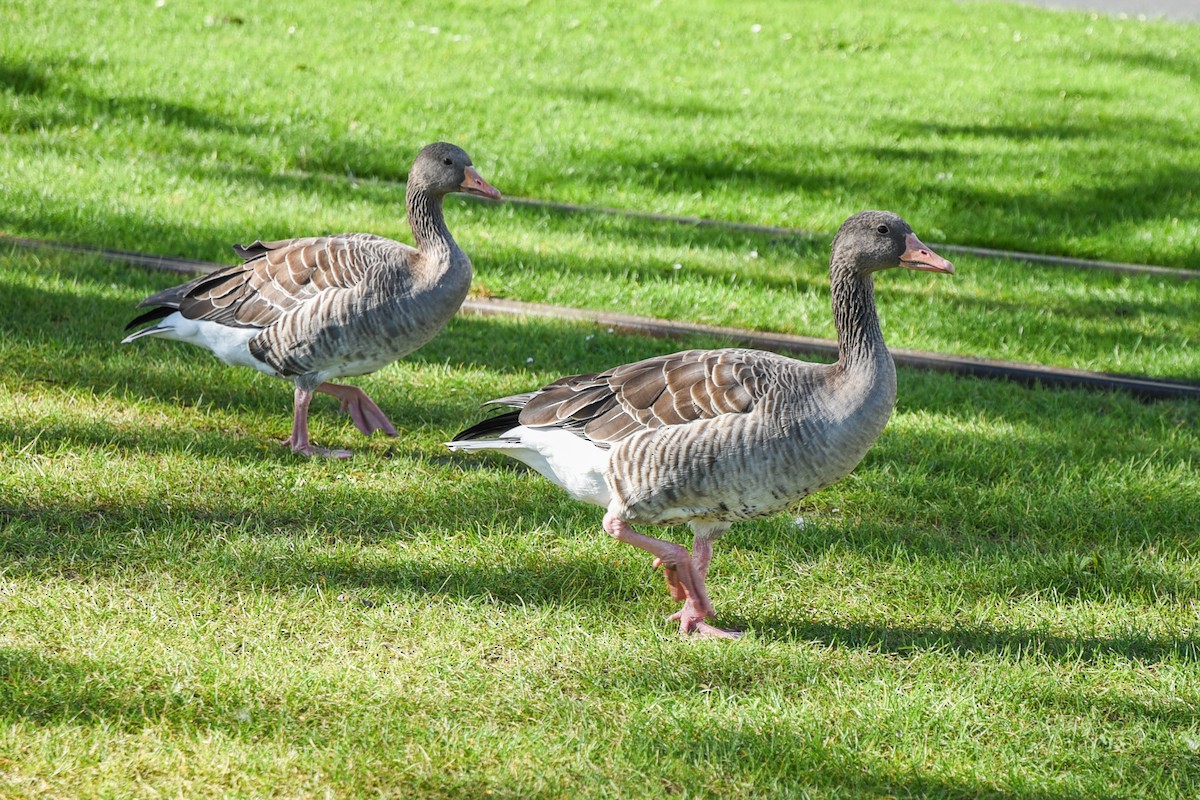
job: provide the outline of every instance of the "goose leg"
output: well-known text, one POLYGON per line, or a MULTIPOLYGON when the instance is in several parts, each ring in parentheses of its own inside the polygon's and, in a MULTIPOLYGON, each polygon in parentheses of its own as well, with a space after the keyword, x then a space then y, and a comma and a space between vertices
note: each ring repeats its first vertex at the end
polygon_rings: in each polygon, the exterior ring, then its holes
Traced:
MULTIPOLYGON (((720 522, 703 522, 695 521, 690 524, 694 533, 692 562, 701 579, 705 581, 711 558, 711 543, 719 538, 730 528, 730 523, 720 522)), ((675 570, 662 564, 657 557, 653 564, 654 568, 662 567, 667 584, 673 598, 681 602, 687 599, 675 570)))
POLYGON ((316 387, 316 391, 331 395, 341 400, 341 411, 348 413, 356 427, 367 436, 378 430, 389 436, 398 436, 397 431, 382 410, 358 387, 325 382, 316 387))
POLYGON ((657 568, 662 567, 669 592, 674 600, 681 602, 687 600, 687 593, 679 578, 677 571, 673 568, 665 565, 660 558, 655 558, 652 567, 657 568))
MULTIPOLYGON (((717 628, 707 623, 705 618, 712 615, 710 607, 708 615, 689 597, 685 597, 683 608, 668 618, 680 622, 681 631, 709 637, 724 638, 739 638, 742 632, 717 628)), ((702 590, 705 585, 712 554, 712 542, 722 534, 729 526, 724 524, 703 529, 694 523, 695 534, 691 559, 693 568, 702 590)), ((671 583, 671 570, 664 568, 669 586, 671 583)))
POLYGON ((297 384, 294 394, 294 418, 291 436, 281 444, 291 447, 293 452, 310 457, 315 455, 327 457, 348 458, 352 455, 348 450, 331 450, 314 446, 309 439, 307 422, 309 409, 313 392, 303 389, 297 384))
POLYGON ((656 566, 662 566, 668 574, 668 584, 674 594, 676 585, 682 591, 687 615, 680 617, 681 632, 687 634, 696 633, 707 636, 732 636, 702 621, 707 618, 715 615, 705 590, 703 575, 698 574, 688 549, 678 544, 657 539, 638 532, 624 520, 610 511, 605 514, 603 524, 604 530, 616 539, 644 550, 655 556, 656 566))

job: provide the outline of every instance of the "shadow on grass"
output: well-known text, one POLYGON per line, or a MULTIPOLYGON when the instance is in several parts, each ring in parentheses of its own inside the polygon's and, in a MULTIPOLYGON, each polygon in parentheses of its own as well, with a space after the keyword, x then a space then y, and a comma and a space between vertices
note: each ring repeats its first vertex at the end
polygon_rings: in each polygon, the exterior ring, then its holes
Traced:
POLYGON ((1196 57, 1195 53, 1186 48, 1171 51, 1169 55, 1141 49, 1129 42, 1122 42, 1120 47, 1106 48, 1099 48, 1091 54, 1089 59, 1081 62, 1084 67, 1091 69, 1096 62, 1113 64, 1126 69, 1144 69, 1162 73, 1168 77, 1178 76, 1190 79, 1200 80, 1200 58, 1196 57))
MULTIPOLYGON (((836 148, 816 142, 737 142, 719 150, 665 140, 651 151, 640 143, 593 154, 585 181, 614 175, 663 197, 691 197, 716 192, 754 196, 849 196, 860 207, 888 207, 906 214, 918 229, 933 222, 929 210, 937 208, 936 224, 955 242, 1064 254, 1116 258, 1111 254, 1071 251, 1088 246, 1078 236, 1118 216, 1123 225, 1169 220, 1180 215, 1180 206, 1194 205, 1191 191, 1200 173, 1187 163, 1153 163, 1129 150, 1130 135, 1173 151, 1188 134, 1181 120, 1131 114, 1117 120, 1078 116, 1063 120, 1063 102, 1057 92, 1029 88, 1001 95, 988 121, 934 123, 903 116, 865 121, 878 145, 847 144, 836 148), (1048 176, 1027 189, 1010 187, 977 189, 961 177, 978 174, 980 152, 995 153, 1002 163, 1001 172, 1028 177, 1025 160, 1073 162, 1085 157, 1103 165, 1094 186, 1064 185, 1048 176), (977 224, 981 217, 994 215, 1004 208, 1007 226, 977 224), (979 142, 994 143, 981 151, 979 142)), ((1165 63, 1152 56, 1131 56, 1133 63, 1188 74, 1192 58, 1165 63)), ((1172 266, 1195 266, 1185 253, 1170 261, 1172 266)), ((1103 100, 1103 92, 1088 92, 1089 102, 1103 100)), ((1125 260, 1142 261, 1131 248, 1125 260)))
MULTIPOLYGON (((581 508, 538 487, 529 495, 551 509, 553 532, 547 532, 545 515, 527 522, 531 530, 505 532, 521 525, 524 502, 513 497, 510 485, 482 472, 474 477, 462 476, 453 489, 431 496, 417 488, 382 496, 376 491, 310 480, 311 490, 297 500, 284 489, 277 500, 259 496, 189 502, 182 499, 162 499, 134 505, 33 501, 0 503, 0 548, 6 577, 28 576, 87 581, 123 576, 131 569, 170 573, 174 578, 228 591, 272 589, 283 592, 310 590, 368 590, 376 604, 414 594, 447 597, 519 607, 543 604, 607 608, 659 590, 659 580, 632 579, 613 559, 572 555, 571 539, 604 539, 598 524, 580 519, 581 508), (307 493, 321 493, 323 502, 310 509, 307 493), (458 557, 469 550, 484 564, 458 557)), ((648 562, 635 578, 654 576, 648 562)))
POLYGON ((82 58, 60 58, 54 61, 33 59, 21 61, 6 57, 0 59, 0 86, 19 95, 42 98, 48 101, 17 120, 12 132, 44 131, 73 126, 87 128, 106 118, 139 119, 167 127, 184 128, 198 132, 223 132, 252 138, 262 133, 261 126, 236 122, 189 105, 174 102, 162 97, 98 95, 87 90, 74 73, 89 73, 99 68, 82 58))
POLYGON ((290 718, 278 710, 263 707, 264 688, 249 684, 238 686, 224 680, 198 688, 195 680, 175 686, 164 685, 170 679, 157 675, 138 675, 127 672, 121 664, 86 658, 69 660, 47 655, 46 649, 31 650, 0 646, 0 720, 32 722, 40 726, 100 725, 131 733, 153 725, 186 727, 197 726, 240 736, 261 736, 282 728, 290 718))
MULTIPOLYGON (((731 192, 787 194, 821 193, 833 186, 855 198, 887 198, 873 202, 859 200, 860 205, 878 205, 902 212, 918 230, 930 223, 947 232, 950 241, 1015 250, 1132 261, 1164 261, 1166 265, 1186 268, 1195 266, 1187 255, 1172 259, 1148 259, 1134 252, 1117 255, 1088 251, 1083 243, 1068 245, 1064 231, 1090 231, 1110 219, 1114 208, 1121 209, 1121 224, 1129 225, 1172 219, 1179 211, 1162 207, 1161 198, 1168 197, 1187 203, 1189 187, 1200 181, 1200 171, 1180 164, 1138 165, 1138 170, 1107 175, 1094 186, 1054 186, 1048 180, 1023 191, 1012 187, 976 188, 964 181, 945 183, 938 175, 971 175, 977 155, 970 147, 911 145, 861 148, 860 159, 875 166, 849 174, 817 166, 829 160, 814 152, 796 169, 765 165, 781 163, 769 149, 758 151, 753 168, 745 166, 740 154, 683 153, 617 154, 613 156, 643 188, 685 197, 715 185, 731 192), (1022 223, 981 232, 976 221, 981 215, 999 210, 1022 223), (932 219, 922 196, 939 197, 936 220, 932 219), (914 174, 913 164, 923 166, 914 174)), ((1017 126, 965 126, 947 129, 896 123, 904 139, 989 138, 1021 142, 1030 147, 1062 138, 1056 128, 1042 134, 1017 126)), ((1087 130, 1065 130, 1062 135, 1092 142, 1087 130)), ((794 155, 781 162, 797 163, 794 155)))
POLYGON ((682 93, 672 93, 670 101, 658 100, 646 93, 628 86, 588 85, 573 81, 568 84, 561 83, 542 83, 539 89, 549 95, 555 95, 593 106, 618 108, 623 112, 631 111, 675 120, 681 116, 694 117, 728 117, 741 112, 726 105, 703 101, 682 93))
MULTIPOLYGON (((445 201, 448 226, 472 258, 477 272, 485 274, 493 264, 543 263, 551 267, 599 275, 621 275, 648 281, 670 273, 672 263, 651 256, 605 255, 586 252, 573 253, 568 262, 493 243, 486 248, 471 246, 478 228, 464 210, 493 228, 507 228, 512 221, 532 234, 542 230, 606 241, 629 241, 644 249, 657 246, 671 249, 722 250, 742 256, 752 250, 782 252, 797 264, 794 273, 777 274, 742 263, 740 278, 782 290, 827 287, 829 247, 833 234, 818 234, 815 238, 731 230, 726 228, 639 219, 620 215, 586 214, 538 205, 485 203, 452 196, 445 201)), ((202 228, 147 219, 145 215, 98 209, 81 222, 77 206, 16 187, 10 190, 11 202, 0 208, 0 218, 13 229, 84 244, 149 251, 162 255, 207 259, 220 263, 234 263, 232 243, 338 233, 344 231, 285 228, 274 223, 202 228)), ((250 167, 214 164, 190 157, 171 164, 174 171, 205 184, 251 186, 257 195, 285 197, 315 195, 332 204, 370 203, 395 209, 395 220, 385 229, 370 231, 411 243, 412 237, 404 217, 404 187, 393 177, 380 177, 378 183, 355 183, 339 173, 277 174, 250 167)), ((689 263, 689 273, 715 280, 729 280, 729 270, 689 263)))
MULTIPOLYGON (((737 786, 755 786, 760 791, 774 790, 780 796, 814 796, 878 798, 947 798, 1005 800, 1034 797, 1040 800, 1094 800, 1095 795, 1073 790, 1041 790, 1035 794, 1003 788, 979 779, 942 777, 897 769, 890 771, 879 764, 832 750, 814 734, 805 735, 783 726, 771 726, 765 730, 713 724, 701 729, 684 721, 674 730, 643 730, 638 737, 626 737, 624 747, 643 757, 666 763, 681 761, 706 776, 709 785, 720 786, 723 779, 737 786), (770 772, 764 775, 764 764, 770 764, 770 772)), ((682 787, 668 777, 659 778, 668 796, 683 792, 682 787)))
MULTIPOLYGON (((590 187, 592 196, 605 197, 616 177, 659 194, 688 198, 713 192, 795 196, 830 195, 855 198, 854 207, 902 204, 919 228, 936 197, 940 227, 964 243, 1062 252, 1069 232, 1085 231, 1119 211, 1125 224, 1186 216, 1200 173, 1183 163, 1150 164, 1129 149, 1129 141, 1160 142, 1173 149, 1190 134, 1186 123, 1133 114, 1117 119, 1079 115, 1066 120, 1059 92, 1030 87, 999 95, 989 121, 932 123, 907 116, 864 121, 875 141, 912 142, 832 149, 827 143, 802 141, 754 142, 667 141, 650 153, 643 142, 592 152, 571 181, 590 187), (979 151, 971 145, 986 139, 1013 146, 997 150, 1014 176, 1022 174, 1029 147, 1048 151, 1050 159, 1079 159, 1078 145, 1105 168, 1095 187, 1058 187, 1050 180, 1025 191, 973 189, 963 183, 940 180, 937 175, 976 173, 979 151), (1007 227, 988 225, 981 234, 978 219, 998 208, 1016 210, 1007 227), (856 159, 847 169, 846 154, 856 159)), ((163 96, 97 96, 78 75, 98 68, 78 60, 7 60, 0 61, 0 81, 19 97, 36 99, 11 125, 17 134, 91 125, 107 119, 146 119, 150 138, 157 129, 182 129, 192 134, 165 142, 168 153, 191 177, 224 169, 199 163, 215 150, 235 163, 224 179, 259 184, 279 192, 296 191, 296 182, 272 173, 260 140, 279 141, 280 133, 252 113, 222 115, 163 96)), ((123 231, 125 243, 201 241, 185 256, 217 252, 233 240, 321 233, 310 231, 160 229, 108 209, 55 207, 45 197, 10 196, 2 211, 20 231, 100 242, 113 231, 123 231)), ((290 135, 305 138, 298 166, 307 171, 394 181, 403 179, 421 142, 387 143, 311 130, 290 135)), ((727 117, 729 109, 688 92, 664 102, 637 91, 566 84, 541 86, 546 93, 564 96, 584 110, 597 105, 651 118, 727 117)), ((1100 59, 1177 75, 1194 76, 1196 60, 1188 55, 1169 58, 1124 47, 1096 53, 1100 59)), ((331 200, 364 194, 344 181, 308 182, 302 187, 331 200)), ((1086 89, 1069 93, 1097 103, 1103 93, 1086 89)), ((54 141, 38 146, 69 147, 54 141)))
MULTIPOLYGON (((303 495, 228 492, 217 485, 202 501, 173 497, 97 507, 94 501, 7 503, 0 507, 0 546, 6 574, 88 579, 125 574, 132 567, 227 589, 369 590, 380 603, 393 595, 421 594, 513 605, 587 606, 604 611, 636 601, 671 609, 659 575, 635 551, 609 542, 618 565, 607 556, 571 555, 570 539, 601 539, 598 509, 572 502, 554 488, 532 477, 531 494, 515 496, 503 472, 468 463, 474 469, 433 481, 433 490, 414 485, 403 491, 384 493, 313 476, 303 495), (419 543, 382 555, 368 546, 396 542, 419 543), (419 554, 432 538, 447 557, 419 554), (476 552, 471 563, 451 556, 460 546, 476 552), (553 543, 545 542, 547 522, 557 532, 553 543)), ((957 562, 970 563, 969 578, 954 588, 964 604, 1029 592, 1100 601, 1123 598, 1142 603, 1151 597, 1185 604, 1200 593, 1195 584, 1136 563, 1140 545, 1121 539, 1097 547, 1077 532, 1047 555, 1045 535, 995 546, 976 534, 935 542, 876 526, 833 541, 838 547, 868 554, 902 549, 909 558, 943 562, 933 573, 962 571, 957 562), (1091 553, 1089 564, 1075 557, 1091 553)), ((1117 637, 1067 636, 1030 630, 959 626, 945 628, 868 623, 842 624, 779 618, 725 605, 723 623, 750 630, 767 641, 808 641, 887 654, 946 651, 960 657, 991 656, 1091 662, 1114 656, 1150 661, 1196 660, 1200 636, 1156 637, 1130 632, 1117 637)), ((769 523, 743 523, 728 538, 779 565, 816 561, 832 542, 818 532, 790 539, 772 534, 769 523)), ((772 580, 780 591, 802 593, 807 579, 780 565, 772 580)), ((721 602, 720 544, 711 590, 721 602)), ((688 542, 685 529, 658 533, 688 542)))
MULTIPOLYGON (((1009 774, 934 775, 918 766, 890 762, 881 752, 890 753, 894 747, 879 741, 882 731, 864 728, 858 735, 863 744, 847 741, 849 734, 818 728, 803 731, 784 724, 749 725, 700 723, 684 718, 644 729, 622 739, 623 748, 636 754, 638 762, 673 764, 680 761, 710 778, 709 786, 721 786, 722 779, 735 786, 753 785, 765 792, 764 782, 782 796, 798 796, 991 799, 1086 800, 1107 796, 1112 783, 1131 773, 1153 774, 1185 796, 1200 776, 1195 759, 1188 752, 1156 753, 1151 768, 1143 758, 1151 754, 1117 753, 1088 765, 1090 769, 1072 771, 1070 782, 1046 777, 1021 779, 1027 770, 1049 770, 1052 776, 1061 768, 1049 758, 1036 753, 1009 774)), ((679 792, 681 788, 663 776, 668 795, 679 792)), ((851 725, 871 725, 869 718, 851 725)))
POLYGON ((756 635, 768 641, 801 641, 817 643, 828 647, 870 651, 887 655, 908 656, 924 652, 946 653, 957 658, 998 657, 1015 661, 1032 658, 1064 662, 1079 661, 1091 663, 1113 657, 1151 662, 1174 660, 1200 662, 1200 633, 1173 637, 1150 637, 1132 633, 1116 637, 1065 636, 1029 630, 958 626, 947 628, 896 625, 888 623, 854 623, 840 624, 815 621, 797 622, 789 620, 747 620, 756 635))

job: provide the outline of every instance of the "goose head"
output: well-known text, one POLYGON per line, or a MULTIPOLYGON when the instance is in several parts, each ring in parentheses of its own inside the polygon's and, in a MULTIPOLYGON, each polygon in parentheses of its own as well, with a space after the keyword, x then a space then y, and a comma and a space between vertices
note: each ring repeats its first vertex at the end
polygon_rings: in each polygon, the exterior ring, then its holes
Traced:
POLYGON ((474 167, 468 154, 458 146, 444 142, 427 145, 418 155, 409 174, 408 181, 413 188, 441 196, 455 192, 461 192, 496 200, 501 197, 500 192, 488 183, 474 167))
POLYGON ((832 262, 836 265, 843 264, 863 276, 882 270, 896 267, 950 274, 954 274, 953 263, 935 253, 916 236, 907 222, 896 214, 885 211, 863 211, 848 218, 843 224, 834 239, 832 250, 832 262))

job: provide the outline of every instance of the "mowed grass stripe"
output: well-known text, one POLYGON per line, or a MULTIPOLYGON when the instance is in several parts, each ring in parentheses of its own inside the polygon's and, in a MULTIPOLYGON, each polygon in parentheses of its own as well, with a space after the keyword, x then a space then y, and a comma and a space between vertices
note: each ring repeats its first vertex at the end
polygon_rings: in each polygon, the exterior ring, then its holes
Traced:
MULTIPOLYGON (((358 20, 357 10, 303 3, 282 10, 255 2, 224 16, 171 5, 119 7, 102 43, 91 37, 93 10, 19 3, 8 10, 0 120, 8 146, 0 156, 0 227, 10 233, 224 262, 231 241, 355 230, 405 237, 395 188, 419 146, 439 137, 464 144, 492 182, 511 195, 816 231, 833 231, 850 212, 881 206, 901 212, 925 239, 1192 269, 1200 236, 1193 189, 1200 164, 1186 134, 1200 102, 1193 76, 1196 27, 1063 14, 1012 4, 925 3, 878 2, 866 16, 832 2, 686 6, 573 3, 538 9, 463 2, 449 23, 442 5, 417 3, 373 12, 368 30, 326 23, 332 15, 358 20), (909 31, 924 44, 919 58, 895 31, 909 31), (904 75, 898 91, 878 76, 904 75)), ((785 242, 737 231, 668 231, 634 221, 566 219, 547 210, 504 207, 451 216, 451 227, 476 260, 480 290, 510 298, 830 338, 823 289, 827 241, 785 242)), ((892 346, 1184 380, 1197 380, 1198 291, 1166 280, 1130 281, 955 257, 963 268, 954 282, 889 281, 880 294, 892 346)))

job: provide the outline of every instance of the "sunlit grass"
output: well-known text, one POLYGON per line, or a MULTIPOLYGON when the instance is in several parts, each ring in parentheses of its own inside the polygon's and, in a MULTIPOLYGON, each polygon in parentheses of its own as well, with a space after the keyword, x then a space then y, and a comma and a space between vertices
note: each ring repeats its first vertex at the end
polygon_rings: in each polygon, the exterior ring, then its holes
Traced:
MULTIPOLYGON (((138 300, 174 278, 75 256, 0 250, 0 797, 816 797, 1191 798, 1200 779, 1200 410, 1194 402, 1141 403, 1123 395, 1044 390, 900 370, 898 410, 857 472, 782 516, 737 526, 718 544, 710 586, 722 623, 749 631, 738 643, 681 641, 663 618, 675 608, 648 559, 601 533, 600 514, 501 457, 450 455, 441 443, 479 415, 478 402, 678 347, 556 321, 461 317, 410 359, 359 381, 401 427, 399 439, 363 439, 329 399, 313 404, 313 439, 357 451, 349 462, 299 460, 277 444, 290 430, 290 387, 173 342, 116 343, 138 300)), ((230 262, 230 242, 359 229, 404 238, 401 180, 418 147, 440 137, 464 144, 487 177, 507 194, 813 229, 813 240, 451 200, 448 221, 476 265, 476 293, 831 337, 826 274, 829 234, 853 210, 882 206, 904 214, 924 239, 1196 267, 1200 27, 1057 13, 1012 4, 882 0, 868 10, 839 2, 269 4, 206 7, 167 3, 10 3, 0 8, 0 232, 230 262)), ((1186 378, 1200 376, 1200 285, 962 258, 953 279, 895 271, 878 277, 878 303, 891 346, 1186 378)))
MULTIPOLYGON (((867 15, 829 3, 691 6, 444 4, 345 10, 322 7, 243 4, 236 11, 138 3, 104 16, 104 37, 92 36, 93 8, 14 5, 3 11, 0 122, 7 144, 0 156, 0 231, 228 262, 232 242, 361 229, 404 238, 401 182, 416 148, 438 137, 465 144, 486 176, 508 194, 797 227, 819 232, 814 240, 790 240, 627 219, 450 202, 450 225, 476 262, 478 292, 819 336, 832 336, 824 292, 828 240, 846 215, 868 206, 901 212, 925 239, 1183 266, 1197 265, 1197 157, 1186 127, 1200 110, 1195 86, 1197 26, 1109 19, 1008 4, 928 2, 875 4, 867 15)), ((1196 380, 1200 285, 990 261, 963 256, 953 281, 892 274, 880 279, 881 308, 892 346, 1196 380)))
POLYGON ((661 352, 664 344, 551 321, 458 318, 429 347, 361 382, 401 427, 401 438, 364 440, 330 402, 313 407, 314 438, 357 450, 349 462, 299 460, 274 442, 289 430, 288 385, 216 363, 207 353, 169 342, 115 343, 133 304, 168 278, 81 257, 13 252, 0 264, 0 793, 19 797, 88 795, 533 797, 686 796, 1190 797, 1200 776, 1200 642, 1197 638, 1200 415, 1194 402, 1141 403, 1121 395, 1042 390, 901 370, 899 406, 890 426, 854 475, 807 500, 792 514, 735 526, 718 545, 710 587, 723 623, 750 631, 739 643, 681 641, 664 618, 674 607, 650 561, 599 531, 600 510, 575 503, 538 477, 499 458, 451 456, 440 443, 478 414, 477 403, 558 377, 661 352))

